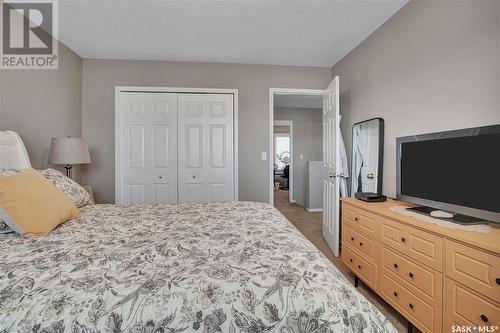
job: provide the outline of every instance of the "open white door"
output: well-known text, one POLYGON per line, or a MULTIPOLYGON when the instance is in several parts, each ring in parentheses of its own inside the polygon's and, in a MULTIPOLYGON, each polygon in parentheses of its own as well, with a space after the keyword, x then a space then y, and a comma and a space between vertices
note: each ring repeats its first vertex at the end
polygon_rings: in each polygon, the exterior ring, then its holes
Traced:
POLYGON ((340 166, 339 131, 340 112, 339 101, 339 78, 337 75, 327 87, 323 99, 323 221, 322 234, 335 256, 339 257, 339 235, 340 231, 339 220, 339 210, 340 206, 339 197, 340 166))

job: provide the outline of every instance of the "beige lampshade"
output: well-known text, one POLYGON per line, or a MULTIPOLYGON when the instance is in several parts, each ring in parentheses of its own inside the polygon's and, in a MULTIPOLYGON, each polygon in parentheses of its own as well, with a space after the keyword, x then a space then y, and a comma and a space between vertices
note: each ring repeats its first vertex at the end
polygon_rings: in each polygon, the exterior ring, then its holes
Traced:
POLYGON ((78 137, 62 137, 58 138, 51 138, 51 145, 48 162, 51 164, 86 164, 91 163, 88 147, 85 139, 78 137))

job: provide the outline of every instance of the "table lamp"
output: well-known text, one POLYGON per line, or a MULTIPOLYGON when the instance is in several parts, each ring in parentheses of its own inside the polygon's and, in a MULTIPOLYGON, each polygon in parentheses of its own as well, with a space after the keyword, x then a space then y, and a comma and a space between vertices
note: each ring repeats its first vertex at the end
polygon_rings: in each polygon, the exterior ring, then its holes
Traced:
POLYGON ((75 164, 86 164, 91 163, 88 147, 85 139, 78 137, 60 137, 60 138, 51 138, 51 145, 48 162, 51 164, 60 164, 65 165, 66 173, 66 177, 72 178, 72 166, 75 164))

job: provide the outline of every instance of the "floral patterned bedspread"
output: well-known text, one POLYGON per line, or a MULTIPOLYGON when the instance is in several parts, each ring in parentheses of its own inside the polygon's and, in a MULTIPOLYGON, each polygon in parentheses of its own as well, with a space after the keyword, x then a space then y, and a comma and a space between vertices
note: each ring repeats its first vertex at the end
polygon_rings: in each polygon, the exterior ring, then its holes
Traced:
POLYGON ((0 332, 70 332, 79 333, 102 332, 136 332, 147 333, 188 332, 395 332, 393 326, 375 307, 359 294, 341 273, 289 222, 271 205, 251 202, 228 202, 224 203, 165 205, 93 205, 82 208, 80 218, 66 223, 46 236, 0 235, 0 332))

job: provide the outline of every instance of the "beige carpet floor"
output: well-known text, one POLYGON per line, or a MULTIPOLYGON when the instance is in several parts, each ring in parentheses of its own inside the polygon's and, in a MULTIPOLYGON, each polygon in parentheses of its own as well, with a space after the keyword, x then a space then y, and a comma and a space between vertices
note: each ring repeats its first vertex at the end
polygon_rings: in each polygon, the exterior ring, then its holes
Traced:
MULTIPOLYGON (((322 213, 313 213, 307 212, 302 206, 288 202, 288 191, 279 190, 274 192, 275 206, 287 219, 329 259, 353 284, 354 282, 354 274, 350 272, 346 266, 341 262, 340 258, 335 257, 322 236, 322 213)), ((392 307, 369 288, 365 284, 360 281, 359 285, 357 289, 362 294, 384 314, 399 332, 407 332, 407 320, 397 312, 392 307)), ((419 332, 415 327, 413 333, 419 332)))

